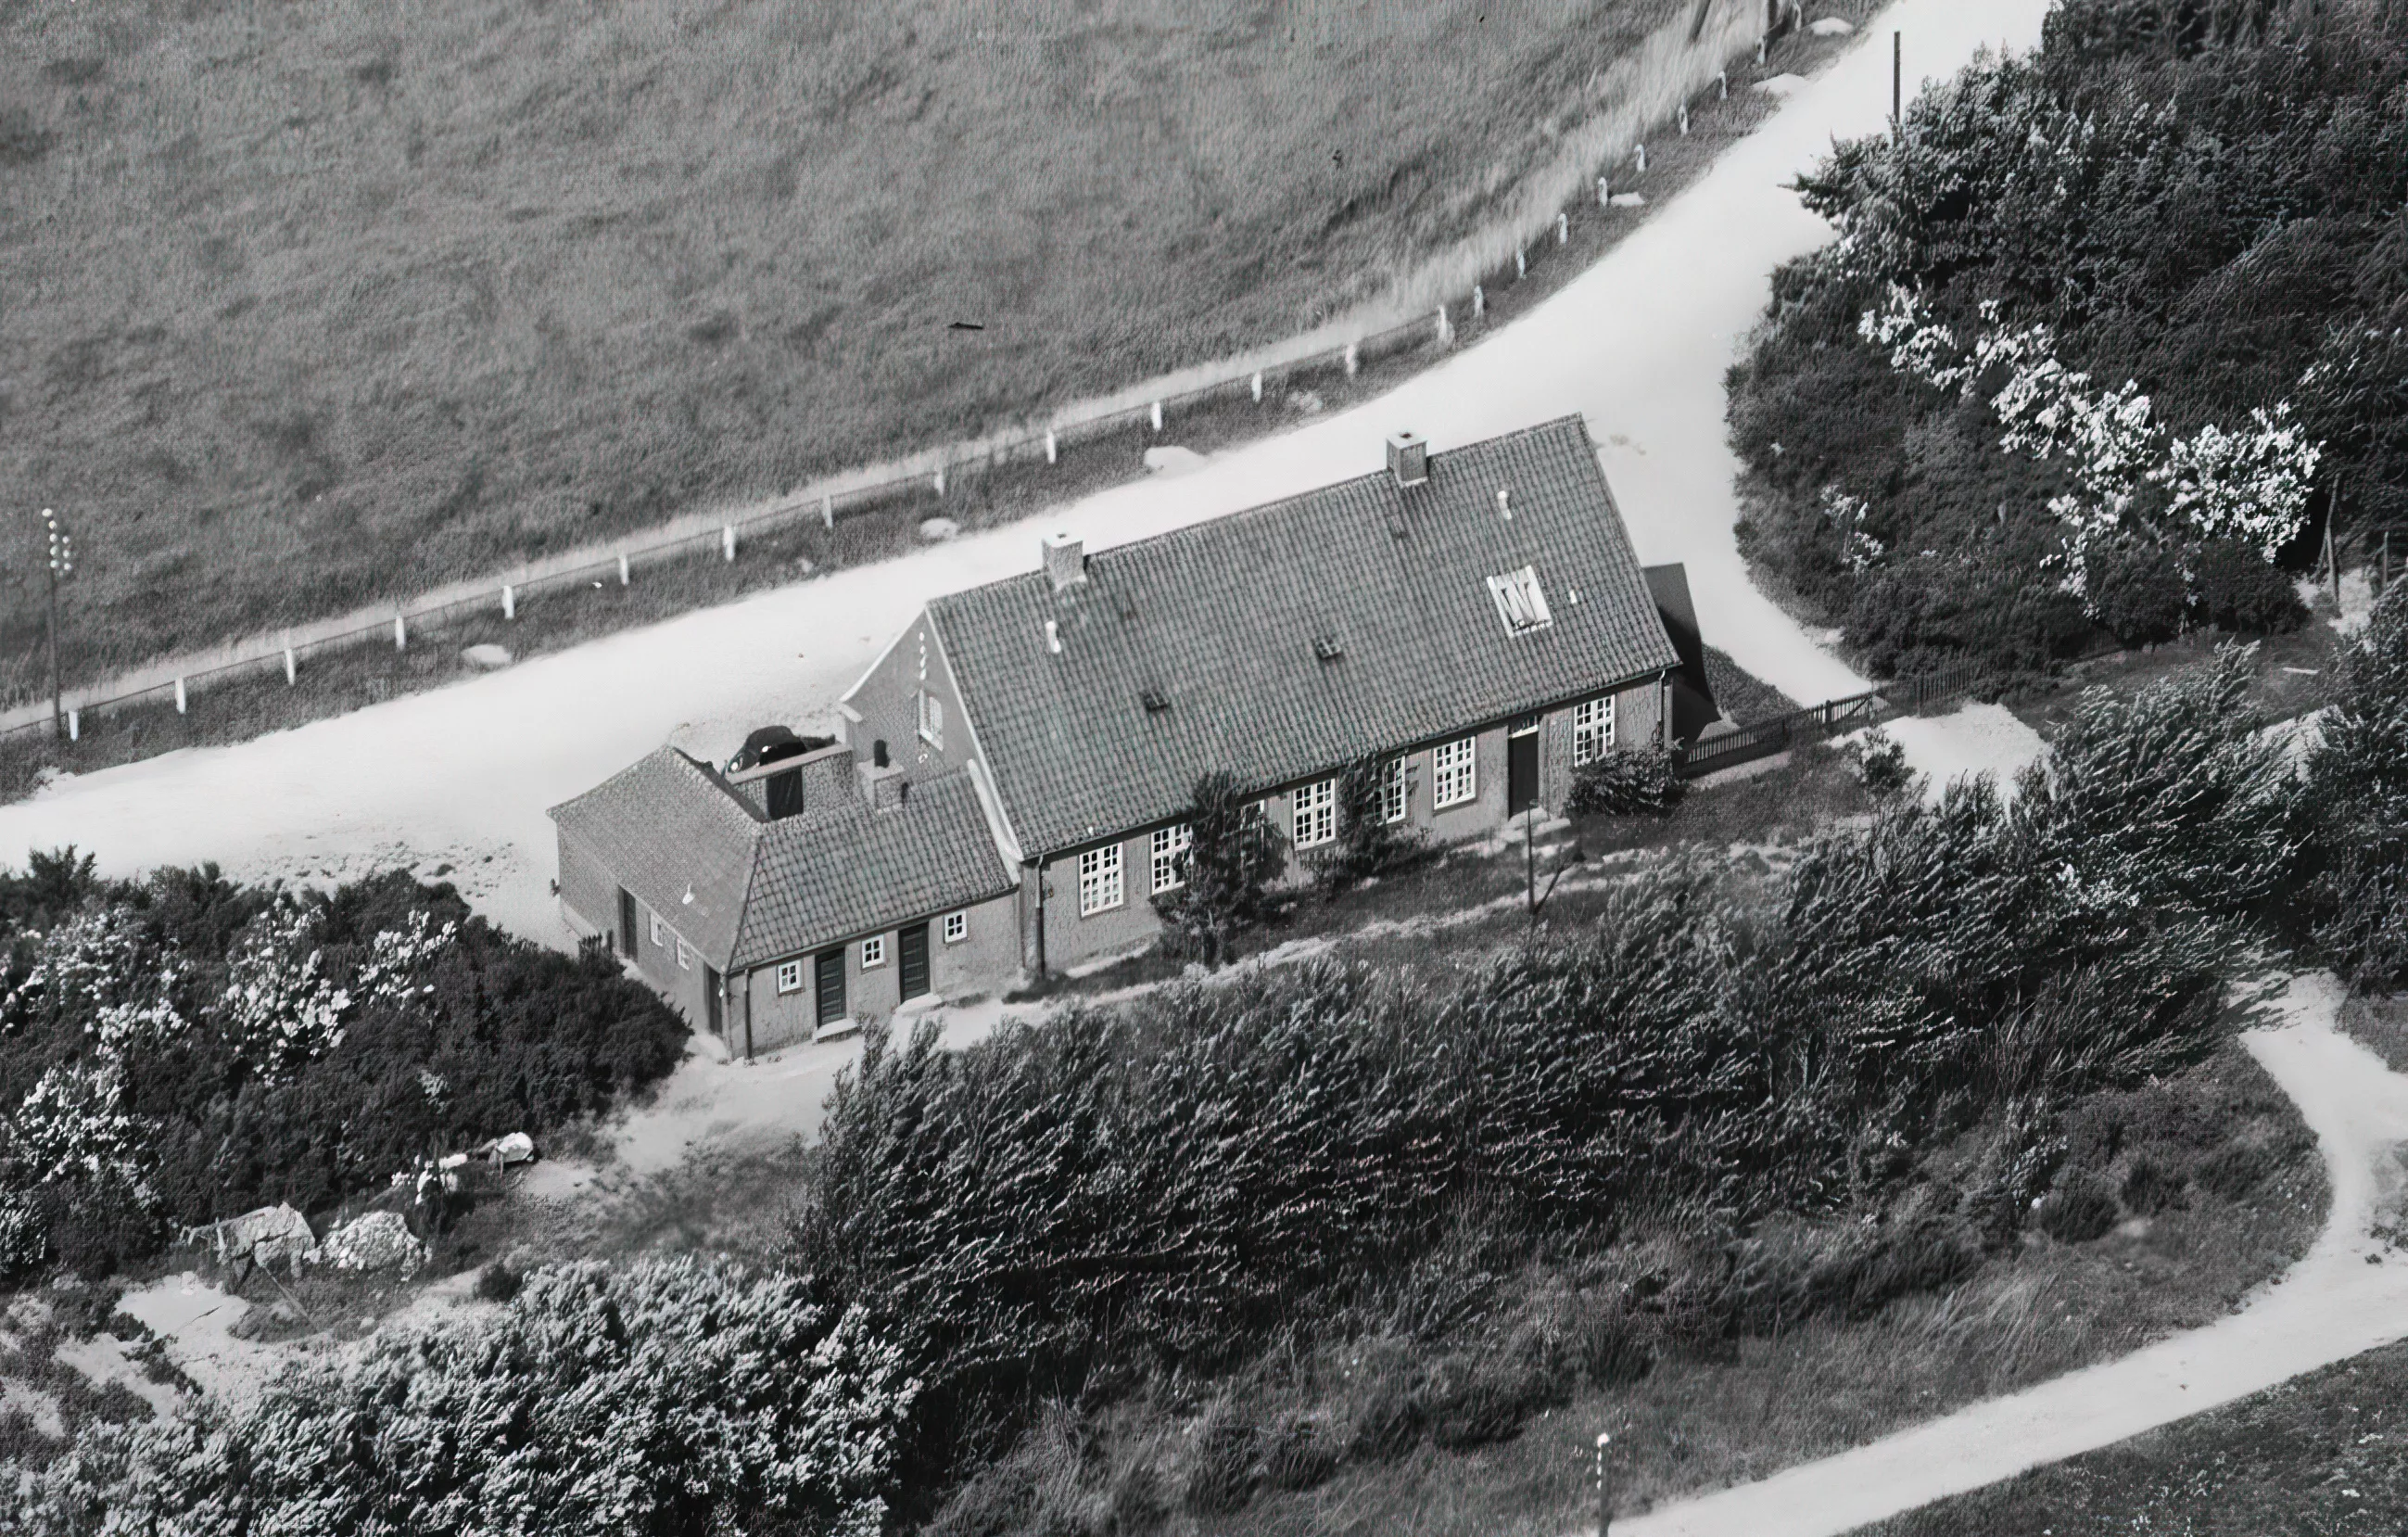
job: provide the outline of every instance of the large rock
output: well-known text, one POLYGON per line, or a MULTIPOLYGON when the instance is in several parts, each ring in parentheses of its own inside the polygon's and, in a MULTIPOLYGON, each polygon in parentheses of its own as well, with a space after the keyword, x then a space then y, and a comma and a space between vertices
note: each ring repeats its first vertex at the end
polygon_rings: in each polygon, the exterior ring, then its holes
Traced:
POLYGON ((304 1215, 288 1204, 280 1203, 192 1230, 187 1240, 210 1246, 220 1263, 237 1263, 246 1260, 260 1264, 285 1263, 294 1267, 318 1257, 319 1246, 304 1215))
POLYGON ((409 1231, 405 1220, 397 1212, 382 1211, 369 1213, 331 1231, 320 1246, 320 1257, 338 1270, 363 1271, 414 1269, 426 1259, 426 1250, 409 1231))

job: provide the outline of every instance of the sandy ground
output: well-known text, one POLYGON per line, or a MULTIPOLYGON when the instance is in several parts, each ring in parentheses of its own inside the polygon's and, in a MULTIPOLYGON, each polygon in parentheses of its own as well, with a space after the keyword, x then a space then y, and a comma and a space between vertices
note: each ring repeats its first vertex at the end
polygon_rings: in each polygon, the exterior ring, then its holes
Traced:
MULTIPOLYGON (((1841 136, 1878 131, 1888 107, 1888 50, 1861 48, 1786 93, 1774 116, 1589 271, 1521 320, 1376 400, 1266 440, 1080 500, 1027 524, 931 545, 905 558, 810 581, 361 711, 230 747, 190 750, 50 784, 30 800, 0 809, 0 851, 79 844, 113 873, 214 859, 237 877, 338 880, 398 863, 430 874, 442 864, 480 910, 519 934, 566 943, 548 889, 556 855, 545 812, 666 741, 724 758, 754 725, 819 718, 929 597, 1035 567, 1040 530, 1066 528, 1101 548, 1378 469, 1385 433, 1410 425, 1442 450, 1571 410, 1584 413, 1642 557, 1685 563, 1709 639, 1767 682, 1803 701, 1849 694, 1866 685, 1748 582, 1732 538, 1738 463, 1726 442, 1722 374, 1767 301, 1771 269, 1831 237, 1783 185, 1841 136)), ((1912 79, 1954 69, 1984 44, 2035 42, 2046 0, 1904 0, 1868 32, 1905 31, 1912 79)))
POLYGON ((2334 1027, 2343 989, 2329 976, 2294 979, 2281 1000, 2282 1025, 2246 1034, 2243 1043, 2297 1103, 2319 1142, 2333 1190, 2328 1226, 2306 1257, 2222 1321, 2011 1396, 1992 1400, 1846 1453, 1613 1524, 1617 1537, 1827 1537, 2114 1443, 2264 1389, 2297 1375, 2408 1336, 2408 1255, 2372 1234, 2376 1224, 2397 1222, 2403 1181, 2399 1144, 2408 1140, 2408 1082, 2334 1027))

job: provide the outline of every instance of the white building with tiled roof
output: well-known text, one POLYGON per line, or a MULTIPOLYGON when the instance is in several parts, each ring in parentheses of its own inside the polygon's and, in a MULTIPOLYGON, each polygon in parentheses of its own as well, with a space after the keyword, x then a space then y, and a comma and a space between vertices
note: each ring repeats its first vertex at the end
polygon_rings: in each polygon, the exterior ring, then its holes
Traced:
POLYGON ((1487 835, 1520 809, 1560 805, 1578 764, 1615 744, 1663 740, 1670 680, 1695 638, 1677 650, 1577 416, 1436 454, 1409 434, 1392 439, 1385 471, 1091 555, 1068 539, 1048 539, 1042 569, 936 600, 904 629, 842 702, 845 741, 774 748, 721 772, 666 751, 553 813, 561 828, 563 905, 573 925, 605 934, 735 1050, 759 1049, 888 1013, 917 998, 997 990, 1019 976, 1139 947, 1157 930, 1152 900, 1176 880, 1186 807, 1200 774, 1230 772, 1299 852, 1335 840, 1336 777, 1359 762, 1384 763, 1396 787, 1384 812, 1443 841, 1487 835), (707 970, 699 980, 671 967, 690 949, 707 970), (681 948, 647 944, 656 917, 681 948))

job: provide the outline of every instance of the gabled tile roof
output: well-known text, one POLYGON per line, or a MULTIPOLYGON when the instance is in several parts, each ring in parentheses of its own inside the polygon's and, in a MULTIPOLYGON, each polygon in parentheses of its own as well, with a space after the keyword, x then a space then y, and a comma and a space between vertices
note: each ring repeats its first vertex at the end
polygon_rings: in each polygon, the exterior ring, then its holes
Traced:
POLYGON ((715 968, 731 972, 1010 893, 1017 883, 996 846, 972 784, 964 771, 913 783, 898 809, 875 812, 861 795, 810 796, 802 814, 769 822, 711 768, 666 747, 582 796, 552 810, 552 818, 715 968))
POLYGON ((1399 751, 1654 674, 1679 664, 1581 421, 1576 415, 1429 457, 1427 482, 1401 489, 1385 471, 1088 556, 1085 580, 1057 596, 1040 571, 936 600, 930 610, 1011 825, 1028 854, 1052 854, 1181 814, 1200 771, 1226 768, 1248 788, 1276 788, 1375 753, 1399 751), (1509 634, 1487 580, 1533 566, 1554 621, 1547 628, 1509 634), (1510 491, 1510 521, 1498 513, 1498 490, 1510 491), (1046 621, 1055 623, 1060 653, 1048 646, 1046 621))
POLYGON ((763 825, 752 890, 730 964, 738 970, 1007 895, 1017 887, 1016 875, 1004 862, 966 770, 910 783, 902 807, 879 812, 855 797, 824 814, 807 813, 763 825))
POLYGON ((665 746, 584 794, 548 812, 552 820, 603 864, 615 880, 662 918, 711 964, 726 970, 752 873, 759 822, 713 770, 673 749, 665 746))

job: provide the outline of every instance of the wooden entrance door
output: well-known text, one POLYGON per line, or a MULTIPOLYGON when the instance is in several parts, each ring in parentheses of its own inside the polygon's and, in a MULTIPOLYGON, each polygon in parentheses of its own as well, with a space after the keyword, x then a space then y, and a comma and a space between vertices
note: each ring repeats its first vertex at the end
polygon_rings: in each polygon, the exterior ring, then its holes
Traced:
POLYGON ((1508 740, 1508 814, 1516 814, 1538 805, 1540 798, 1539 771, 1539 728, 1536 722, 1511 730, 1508 740))
POLYGON ((929 992, 929 943, 928 924, 924 922, 900 929, 898 936, 897 969, 900 1000, 907 1000, 929 992))
POLYGON ((815 1019, 818 1027, 824 1028, 847 1018, 845 949, 840 946, 820 953, 815 959, 815 1019))

